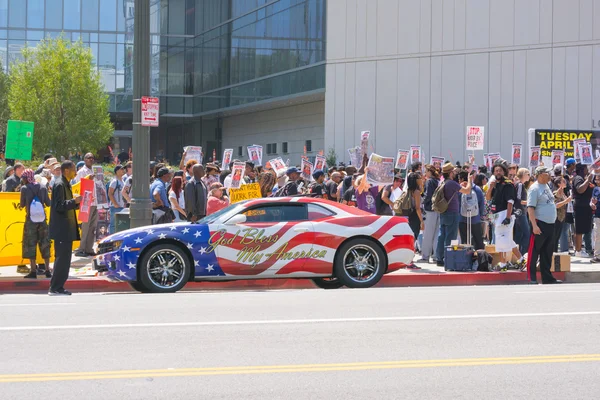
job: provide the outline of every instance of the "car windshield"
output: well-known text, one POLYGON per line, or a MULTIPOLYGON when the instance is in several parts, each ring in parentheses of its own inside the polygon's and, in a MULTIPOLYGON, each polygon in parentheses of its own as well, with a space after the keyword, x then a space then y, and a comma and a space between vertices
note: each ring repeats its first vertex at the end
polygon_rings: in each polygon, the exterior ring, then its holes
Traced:
POLYGON ((204 224, 208 224, 213 223, 218 220, 221 216, 226 214, 247 202, 247 200, 245 200, 234 204, 232 204, 222 209, 215 213, 209 215, 198 221, 197 223, 204 224))

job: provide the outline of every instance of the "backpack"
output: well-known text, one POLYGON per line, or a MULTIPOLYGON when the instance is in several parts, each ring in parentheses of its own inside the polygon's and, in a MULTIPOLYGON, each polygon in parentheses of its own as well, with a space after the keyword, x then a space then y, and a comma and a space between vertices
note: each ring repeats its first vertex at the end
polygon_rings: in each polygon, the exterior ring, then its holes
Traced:
POLYGON ((479 209, 478 200, 476 192, 473 189, 469 195, 462 194, 460 212, 462 217, 474 217, 479 215, 479 209))
POLYGON ((34 223, 43 223, 46 219, 46 214, 44 210, 44 205, 40 201, 38 196, 34 192, 34 197, 30 205, 29 216, 30 220, 34 223))
POLYGON ((437 187, 433 194, 432 199, 432 210, 439 213, 443 213, 447 211, 450 201, 455 197, 456 193, 448 200, 445 199, 444 190, 445 185, 446 181, 444 181, 437 187))
POLYGON ((398 216, 407 215, 413 210, 411 194, 408 190, 405 190, 397 200, 395 200, 393 207, 394 214, 398 216))

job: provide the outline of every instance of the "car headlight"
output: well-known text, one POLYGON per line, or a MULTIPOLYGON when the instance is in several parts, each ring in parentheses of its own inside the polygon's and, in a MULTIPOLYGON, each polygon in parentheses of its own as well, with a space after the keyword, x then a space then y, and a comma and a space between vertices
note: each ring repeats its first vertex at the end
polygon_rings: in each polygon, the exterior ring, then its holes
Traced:
POLYGON ((102 254, 115 251, 119 249, 122 245, 124 241, 120 240, 119 241, 115 241, 111 242, 101 243, 98 245, 98 249, 97 254, 102 254))

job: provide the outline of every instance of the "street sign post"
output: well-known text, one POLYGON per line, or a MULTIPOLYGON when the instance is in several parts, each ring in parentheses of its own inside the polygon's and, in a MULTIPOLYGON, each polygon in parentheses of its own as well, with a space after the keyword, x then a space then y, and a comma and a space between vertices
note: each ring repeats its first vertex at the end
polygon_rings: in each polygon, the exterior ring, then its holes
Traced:
POLYGON ((155 97, 142 96, 141 101, 141 113, 142 117, 141 121, 141 125, 145 127, 159 127, 159 98, 155 97))

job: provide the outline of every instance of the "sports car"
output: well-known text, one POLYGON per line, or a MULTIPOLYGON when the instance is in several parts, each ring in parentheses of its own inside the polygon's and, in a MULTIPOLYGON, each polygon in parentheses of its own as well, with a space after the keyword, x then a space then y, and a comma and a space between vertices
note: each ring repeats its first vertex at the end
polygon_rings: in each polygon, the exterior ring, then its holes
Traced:
POLYGON ((225 281, 245 279, 310 278, 321 288, 364 288, 373 286, 386 274, 411 264, 414 256, 414 237, 405 217, 378 216, 347 206, 326 200, 303 197, 283 197, 248 200, 231 205, 194 223, 176 223, 150 226, 123 231, 104 238, 97 246, 98 254, 94 260, 94 268, 109 280, 129 282, 134 289, 143 292, 177 292, 189 281, 225 281))

